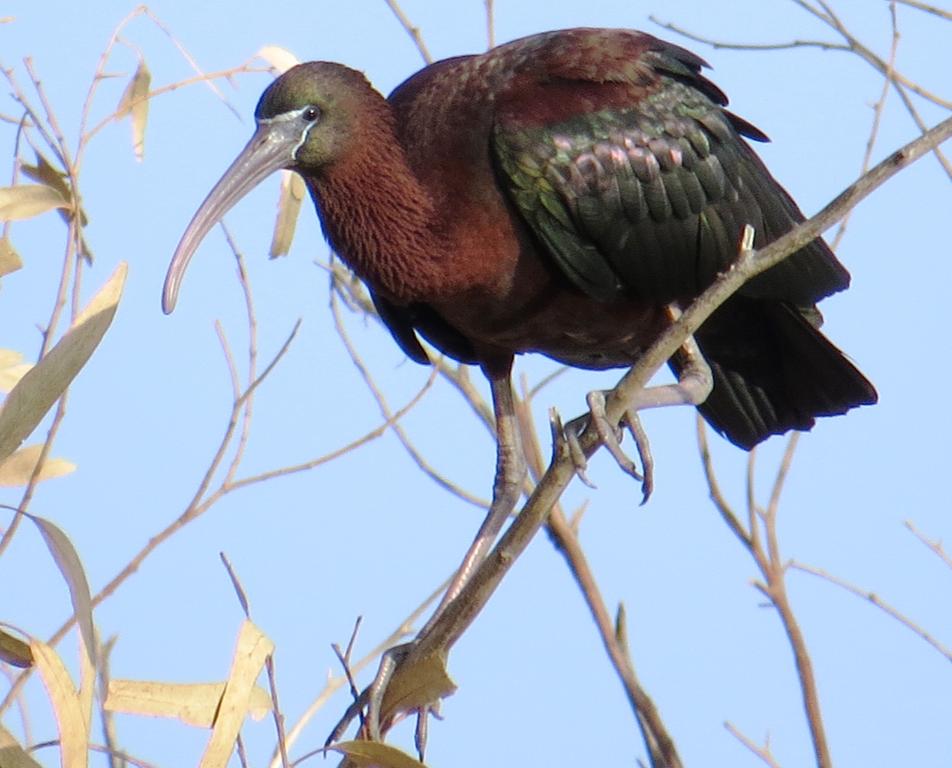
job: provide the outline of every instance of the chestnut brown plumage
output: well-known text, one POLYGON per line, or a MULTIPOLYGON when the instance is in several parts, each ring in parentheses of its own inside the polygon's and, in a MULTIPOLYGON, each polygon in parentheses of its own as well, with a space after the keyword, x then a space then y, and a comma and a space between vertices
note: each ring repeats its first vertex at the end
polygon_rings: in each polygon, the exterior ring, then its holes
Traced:
MULTIPOLYGON (((365 281, 384 322, 408 357, 425 364, 429 356, 419 337, 457 360, 482 366, 491 383, 499 437, 499 456, 492 511, 445 602, 449 601, 487 549, 520 494, 523 467, 515 430, 509 374, 514 354, 537 352, 579 368, 628 367, 671 321, 670 305, 687 305, 735 258, 745 225, 754 227, 756 248, 789 231, 804 216, 744 140, 766 140, 759 130, 725 109, 726 96, 700 72, 705 63, 691 52, 638 31, 576 29, 525 37, 480 55, 453 58, 427 66, 384 99, 361 74, 338 64, 314 61, 288 70, 265 91, 256 109, 257 133, 206 200, 185 233, 168 272, 163 307, 172 311, 185 265, 207 231, 241 196, 275 169, 292 169, 306 181, 327 238, 340 257, 365 281)), ((819 238, 780 264, 753 279, 714 313, 695 335, 714 387, 698 410, 716 430, 743 449, 790 429, 809 429, 817 416, 834 415, 877 400, 873 386, 819 331, 818 300, 847 287, 850 275, 819 238)), ((680 355, 670 363, 680 376, 686 358, 680 355)))

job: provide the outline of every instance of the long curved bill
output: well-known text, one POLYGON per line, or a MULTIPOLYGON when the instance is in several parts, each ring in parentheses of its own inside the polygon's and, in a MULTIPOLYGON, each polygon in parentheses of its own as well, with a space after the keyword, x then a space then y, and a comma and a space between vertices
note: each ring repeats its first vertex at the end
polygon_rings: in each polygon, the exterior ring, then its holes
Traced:
POLYGON ((294 160, 294 153, 303 141, 301 126, 298 121, 276 119, 261 122, 251 139, 204 200, 185 231, 172 258, 165 281, 162 300, 163 311, 167 314, 172 312, 176 304, 181 283, 190 260, 205 236, 237 202, 274 171, 290 166, 294 160))

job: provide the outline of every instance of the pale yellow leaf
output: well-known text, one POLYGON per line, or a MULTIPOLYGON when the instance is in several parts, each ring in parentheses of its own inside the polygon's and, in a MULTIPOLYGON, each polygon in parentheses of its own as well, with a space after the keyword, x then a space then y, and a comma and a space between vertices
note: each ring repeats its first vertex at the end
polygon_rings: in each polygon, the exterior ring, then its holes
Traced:
POLYGON ((45 184, 23 184, 10 187, 0 187, 0 222, 26 219, 36 216, 53 209, 68 207, 68 202, 59 191, 45 184))
POLYGON ((282 176, 278 206, 278 213, 269 254, 271 259, 288 254, 293 238, 302 201, 306 193, 306 187, 302 178, 296 173, 289 171, 282 171, 282 176))
POLYGON ((0 277, 16 271, 22 268, 22 262, 18 254, 7 236, 0 238, 0 277))
MULTIPOLYGON (((18 450, 0 462, 0 487, 13 487, 26 486, 29 482, 42 452, 43 446, 39 443, 18 450)), ((56 458, 48 458, 45 462, 37 476, 38 481, 59 477, 71 473, 76 469, 75 465, 68 461, 56 458)))
MULTIPOLYGON (((24 668, 32 666, 32 656, 30 652, 29 644, 15 637, 0 629, 0 660, 17 667, 24 668)), ((4 764, 0 761, 0 767, 4 764)))
POLYGON ((120 298, 128 266, 123 262, 85 309, 69 331, 12 389, 0 408, 0 461, 12 454, 39 423, 88 360, 110 325, 120 298))
POLYGON ((61 659, 53 649, 41 641, 33 640, 30 645, 36 668, 39 672, 51 702, 57 723, 62 768, 86 768, 87 760, 88 731, 84 721, 78 695, 61 659))
POLYGON ((273 652, 274 644, 249 620, 244 620, 240 631, 229 677, 224 691, 212 734, 200 763, 200 768, 225 768, 234 748, 234 744, 251 702, 251 693, 267 657, 273 652))
POLYGON ((80 631, 81 637, 91 664, 95 667, 96 648, 95 630, 92 617, 92 608, 90 590, 82 563, 73 545, 65 533, 53 523, 41 517, 24 513, 35 523, 45 542, 69 589, 72 605, 80 631))
MULTIPOLYGON (((158 717, 176 718, 188 725, 209 728, 213 725, 221 703, 226 683, 177 684, 154 681, 146 681, 110 679, 105 707, 108 711, 158 717)), ((271 710, 272 702, 269 693, 258 685, 251 690, 248 712, 254 719, 259 720, 271 710)))
POLYGON ((10 391, 28 370, 32 367, 32 364, 22 362, 23 358, 22 354, 13 350, 0 349, 0 391, 5 393, 10 391))
POLYGON ((139 64, 133 77, 123 93, 117 108, 117 113, 120 117, 131 116, 131 121, 134 153, 138 161, 143 160, 145 129, 148 115, 149 101, 148 97, 151 83, 151 74, 144 60, 140 60, 139 64))
POLYGON ((366 741, 355 741, 341 742, 331 746, 332 749, 346 755, 351 763, 359 768, 425 768, 425 764, 406 753, 392 746, 383 743, 366 741))
POLYGON ((3 768, 41 768, 40 764, 27 754, 21 746, 12 735, 0 724, 0 765, 3 768))
POLYGON ((0 392, 8 393, 31 367, 32 369, 32 364, 28 363, 23 363, 23 358, 22 354, 13 350, 0 349, 0 392))
POLYGON ((269 45, 261 48, 256 55, 266 61, 278 74, 282 74, 294 66, 300 63, 300 60, 292 53, 286 49, 279 46, 269 45))

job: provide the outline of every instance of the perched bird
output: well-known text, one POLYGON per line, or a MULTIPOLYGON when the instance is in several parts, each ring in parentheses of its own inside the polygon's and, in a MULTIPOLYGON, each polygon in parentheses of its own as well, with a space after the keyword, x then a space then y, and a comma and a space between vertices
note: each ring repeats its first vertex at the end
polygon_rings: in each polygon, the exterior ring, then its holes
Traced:
MULTIPOLYGON (((163 308, 172 311, 186 265, 206 233, 245 193, 278 168, 298 172, 307 184, 329 244, 366 284, 381 317, 406 355, 420 363, 429 361, 420 337, 451 358, 480 366, 491 383, 500 447, 492 509, 444 605, 480 561, 519 496, 524 470, 515 430, 510 370, 514 355, 534 351, 572 366, 599 369, 631 365, 672 321, 672 308, 687 306, 736 258, 745 224, 754 227, 756 248, 778 238, 805 217, 744 139, 767 140, 758 129, 726 109, 726 96, 700 72, 706 62, 683 48, 634 30, 572 29, 527 36, 479 55, 451 58, 425 67, 384 99, 360 73, 336 63, 312 62, 293 67, 267 88, 257 105, 255 135, 197 211, 174 255, 165 286, 163 308)), ((714 388, 675 397, 695 403, 712 428, 746 450, 773 434, 812 428, 815 419, 877 401, 874 387, 821 332, 817 301, 848 286, 850 275, 820 238, 786 260, 751 280, 711 316, 695 335, 702 360, 679 354, 670 363, 679 376, 707 361, 714 388)), ((647 395, 641 406, 669 401, 647 395)))

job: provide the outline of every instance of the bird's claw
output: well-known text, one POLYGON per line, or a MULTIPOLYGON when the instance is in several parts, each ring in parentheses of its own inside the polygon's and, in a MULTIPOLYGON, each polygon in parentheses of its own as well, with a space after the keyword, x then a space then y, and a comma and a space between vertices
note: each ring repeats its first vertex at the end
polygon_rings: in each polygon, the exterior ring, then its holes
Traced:
POLYGON ((557 411, 553 408, 550 412, 550 421, 552 432, 554 453, 556 453, 564 446, 573 464, 576 476, 587 486, 594 489, 596 485, 587 477, 587 460, 579 442, 578 436, 584 429, 587 424, 587 417, 578 417, 564 426, 557 411))
POLYGON ((379 742, 392 725, 404 715, 415 712, 417 716, 415 743, 422 763, 426 744, 428 719, 431 714, 439 719, 441 698, 455 691, 455 686, 446 673, 445 658, 439 655, 429 655, 419 659, 408 659, 418 640, 389 648, 383 655, 374 679, 346 710, 325 743, 325 748, 340 740, 346 730, 355 719, 360 719, 359 739, 379 742), (391 695, 402 704, 396 709, 389 703, 391 695))
POLYGON ((606 414, 606 403, 604 391, 594 390, 587 397, 590 413, 571 421, 562 428, 560 423, 561 437, 566 443, 579 478, 590 487, 594 487, 586 475, 587 461, 579 443, 579 436, 590 424, 596 431, 600 440, 624 472, 642 483, 643 503, 647 501, 653 489, 653 460, 647 435, 635 410, 631 409, 625 412, 622 422, 634 439, 642 469, 624 452, 620 445, 623 434, 621 427, 612 424, 606 414))
POLYGON ((325 748, 340 740, 346 730, 354 720, 359 718, 361 724, 360 731, 364 738, 371 741, 381 741, 381 709, 384 694, 396 668, 412 647, 412 642, 389 648, 382 656, 380 665, 372 682, 353 701, 335 726, 325 743, 325 748))

